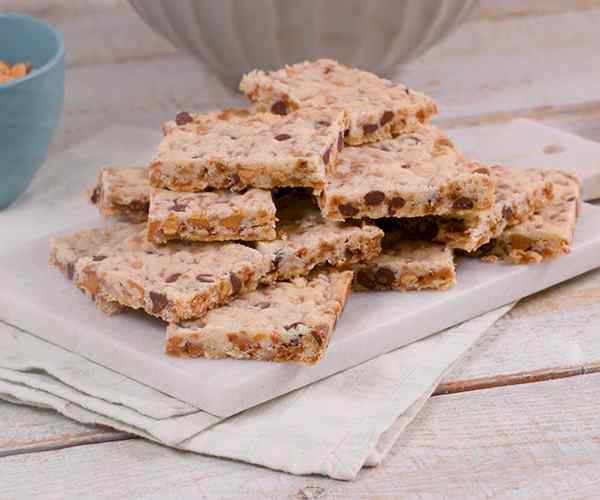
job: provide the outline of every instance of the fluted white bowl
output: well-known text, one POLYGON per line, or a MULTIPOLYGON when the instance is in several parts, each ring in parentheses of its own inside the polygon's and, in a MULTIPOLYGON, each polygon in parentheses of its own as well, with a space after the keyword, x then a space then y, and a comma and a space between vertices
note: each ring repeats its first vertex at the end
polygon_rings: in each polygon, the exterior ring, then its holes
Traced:
POLYGON ((189 51, 206 64, 225 82, 236 87, 242 74, 254 68, 275 69, 287 64, 324 57, 335 59, 343 63, 385 75, 390 75, 398 65, 420 54, 455 28, 477 6, 478 0, 128 0, 134 9, 149 25, 176 45, 189 51))

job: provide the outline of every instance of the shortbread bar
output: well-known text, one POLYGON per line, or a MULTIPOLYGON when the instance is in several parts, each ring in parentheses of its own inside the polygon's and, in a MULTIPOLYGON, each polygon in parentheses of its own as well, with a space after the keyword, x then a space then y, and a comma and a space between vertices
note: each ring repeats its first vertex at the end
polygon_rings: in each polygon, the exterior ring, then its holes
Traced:
POLYGON ((205 243, 201 244, 171 243, 160 246, 147 241, 147 234, 145 229, 114 247, 101 249, 95 256, 80 259, 76 265, 75 280, 76 285, 89 293, 134 309, 144 309, 148 314, 170 321, 201 317, 210 309, 228 302, 238 295, 255 289, 263 276, 269 271, 270 263, 258 251, 236 243, 205 243))
POLYGON ((116 244, 121 242, 130 236, 139 233, 143 226, 142 224, 131 224, 122 222, 99 228, 81 230, 75 233, 64 236, 58 236, 50 238, 50 263, 60 269, 70 281, 74 276, 76 262, 81 258, 94 256, 100 248, 116 244))
POLYGON ((107 167, 102 170, 95 185, 89 192, 90 201, 98 206, 101 214, 106 217, 118 217, 140 222, 146 220, 149 206, 149 176, 148 169, 143 167, 107 167))
POLYGON ((258 242, 255 248, 272 262, 272 270, 269 277, 276 280, 286 280, 294 277, 307 275, 314 267, 326 263, 335 267, 340 267, 371 259, 380 253, 383 231, 372 224, 361 222, 354 224, 347 224, 323 219, 311 196, 296 193, 284 196, 277 201, 277 212, 280 220, 277 226, 277 240, 258 242))
POLYGON ((403 291, 412 290, 433 289, 444 290, 453 286, 456 280, 456 276, 452 250, 442 245, 425 241, 413 240, 392 240, 391 242, 385 241, 381 255, 368 262, 353 266, 354 274, 353 288, 357 290, 399 290, 403 291))
POLYGON ((155 187, 178 191, 197 192, 210 188, 240 191, 248 187, 271 189, 278 187, 302 187, 323 188, 326 173, 335 163, 337 154, 343 147, 343 134, 348 122, 345 112, 322 108, 311 108, 286 116, 280 116, 268 113, 251 114, 248 110, 230 110, 190 116, 190 121, 178 120, 181 125, 165 129, 167 133, 160 144, 158 153, 151 167, 151 184, 155 187))
POLYGON ((198 320, 168 325, 166 353, 181 356, 192 357, 249 359, 280 362, 291 361, 312 364, 320 360, 327 348, 337 320, 347 299, 352 279, 352 271, 329 271, 307 278, 296 278, 289 282, 279 282, 242 296, 225 306, 208 312, 206 316, 198 320))
POLYGON ((150 198, 150 207, 148 219, 148 239, 157 243, 162 243, 172 240, 205 241, 243 240, 250 241, 275 239, 276 209, 269 191, 257 189, 250 189, 243 193, 223 191, 192 193, 181 193, 153 188, 150 198))
POLYGON ((280 115, 284 115, 295 110, 316 106, 321 106, 345 110, 349 115, 349 124, 346 130, 344 139, 347 144, 358 145, 392 137, 415 123, 423 123, 438 110, 435 103, 431 98, 401 85, 397 85, 364 71, 347 67, 331 60, 322 59, 312 62, 304 62, 272 72, 254 70, 243 77, 240 88, 260 111, 270 111, 280 115))
POLYGON ((497 237, 508 227, 516 225, 530 217, 536 209, 543 207, 552 200, 554 191, 552 182, 547 175, 547 171, 536 169, 522 169, 499 166, 492 166, 490 170, 492 177, 496 182, 496 199, 494 205, 489 209, 461 218, 456 218, 440 216, 437 220, 438 232, 435 241, 443 243, 453 248, 471 252, 497 237))
POLYGON ((341 220, 353 218, 414 217, 435 214, 465 214, 490 208, 494 201, 494 183, 488 168, 465 159, 439 130, 430 126, 420 126, 409 132, 401 134, 395 138, 360 147, 347 147, 340 153, 335 171, 331 173, 323 190, 320 195, 319 202, 323 215, 328 219, 341 220))
POLYGON ((568 254, 570 250, 581 203, 580 180, 574 175, 569 173, 557 171, 549 171, 547 178, 553 182, 555 197, 554 201, 535 211, 532 217, 506 230, 495 240, 490 243, 481 253, 502 258, 508 262, 516 264, 531 264, 568 254))
POLYGON ((404 233, 406 237, 423 239, 442 243, 452 248, 472 252, 499 236, 505 228, 519 223, 531 216, 535 210, 549 203, 553 196, 553 185, 547 175, 547 171, 538 169, 520 169, 501 166, 493 166, 488 170, 496 184, 496 200, 491 208, 463 216, 429 216, 422 218, 393 219, 391 223, 387 220, 384 229, 388 232, 399 231, 404 233))
MULTIPOLYGON (((101 228, 84 230, 65 236, 51 237, 50 263, 60 269, 69 280, 73 280, 77 263, 81 258, 92 257, 102 248, 117 245, 129 237, 140 232, 144 228, 142 224, 118 223, 101 228)), ((124 308, 115 302, 102 300, 102 298, 93 296, 98 307, 108 314, 115 314, 124 308)))

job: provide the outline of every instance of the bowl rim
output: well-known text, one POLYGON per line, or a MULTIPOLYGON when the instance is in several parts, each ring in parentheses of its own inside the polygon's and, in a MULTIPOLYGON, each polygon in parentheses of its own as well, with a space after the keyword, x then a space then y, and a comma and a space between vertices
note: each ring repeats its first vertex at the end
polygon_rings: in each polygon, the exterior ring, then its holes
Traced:
POLYGON ((63 36, 59 31, 50 24, 38 18, 23 14, 13 13, 0 13, 0 19, 10 19, 28 22, 39 25, 48 31, 55 39, 57 43, 57 50, 50 60, 40 67, 34 69, 29 73, 23 77, 0 84, 0 93, 15 87, 25 82, 33 79, 46 73, 60 62, 64 58, 65 52, 63 36))

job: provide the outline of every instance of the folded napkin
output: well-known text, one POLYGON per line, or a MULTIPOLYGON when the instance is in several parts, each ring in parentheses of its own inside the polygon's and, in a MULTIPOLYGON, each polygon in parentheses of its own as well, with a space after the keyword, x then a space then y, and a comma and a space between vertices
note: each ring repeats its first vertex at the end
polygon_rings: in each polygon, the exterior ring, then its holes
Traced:
MULTIPOLYGON (((338 479, 352 480, 362 467, 380 464, 391 446, 421 408, 440 380, 493 323, 513 306, 507 306, 328 378, 225 419, 204 412, 4 323, 0 323, 0 399, 52 408, 77 421, 106 425, 167 445, 194 452, 236 459, 296 474, 322 474, 338 479)), ((3 251, 37 235, 69 226, 90 218, 95 212, 84 200, 83 191, 94 179, 100 167, 107 164, 146 163, 157 140, 157 134, 143 129, 113 127, 48 163, 23 199, 14 207, 0 214, 0 239, 3 251), (127 137, 127 147, 123 146, 123 137, 127 137)))
POLYGON ((107 425, 167 445, 194 452, 240 460, 296 474, 321 474, 338 479, 353 480, 362 467, 379 465, 404 429, 416 415, 442 378, 459 358, 474 344, 493 323, 511 309, 509 305, 338 374, 225 419, 221 419, 188 405, 6 324, 0 322, 0 398, 54 409, 82 423, 107 425))

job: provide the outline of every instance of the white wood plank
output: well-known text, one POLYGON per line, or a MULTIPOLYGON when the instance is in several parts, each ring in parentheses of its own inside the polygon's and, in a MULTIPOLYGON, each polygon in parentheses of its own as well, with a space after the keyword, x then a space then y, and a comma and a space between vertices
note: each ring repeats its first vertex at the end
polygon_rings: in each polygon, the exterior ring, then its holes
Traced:
POLYGON ((597 332, 600 327, 600 270, 596 270, 524 300, 489 330, 484 338, 471 351, 464 360, 443 380, 441 390, 448 390, 450 386, 476 387, 482 384, 482 379, 493 379, 494 385, 500 385, 503 377, 521 374, 526 380, 528 372, 546 371, 549 378, 554 370, 557 375, 567 375, 562 370, 570 367, 574 373, 597 369, 600 364, 600 337, 597 332))
POLYGON ((76 447, 47 453, 39 453, 0 458, 3 479, 0 483, 0 498, 98 498, 196 499, 205 498, 307 498, 316 497, 332 499, 367 498, 592 498, 600 496, 600 483, 597 472, 600 465, 600 415, 589 401, 597 401, 600 396, 600 373, 556 381, 465 393, 433 398, 397 443, 383 466, 363 471, 356 482, 346 483, 315 477, 296 477, 235 462, 182 453, 139 440, 76 447))
POLYGON ((501 21, 515 17, 538 17, 557 14, 572 11, 584 11, 599 8, 600 4, 599 0, 504 0, 500 1, 496 0, 482 0, 478 9, 471 17, 470 21, 478 21, 483 19, 496 22, 501 21))
POLYGON ((578 109, 561 113, 551 113, 533 117, 535 119, 545 124, 571 132, 596 141, 600 141, 600 103, 593 105, 588 105, 582 106, 578 109))
POLYGON ((493 124, 500 124, 508 122, 516 118, 528 118, 593 140, 600 141, 600 101, 592 103, 585 103, 576 105, 555 107, 550 106, 521 110, 486 114, 470 117, 446 118, 436 118, 435 122, 439 126, 446 129, 482 126, 493 124))
POLYGON ((598 44, 597 27, 600 16, 600 9, 579 12, 570 12, 542 17, 515 17, 492 26, 485 20, 464 25, 443 42, 401 69, 399 78, 437 98, 441 109, 441 118, 463 117, 495 112, 519 110, 547 106, 556 107, 597 100, 597 81, 600 74, 600 59, 594 56, 598 44))
POLYGON ((126 435, 104 427, 81 424, 66 418, 52 410, 42 409, 0 401, 0 422, 7 423, 0 426, 0 456, 44 450, 61 448, 81 444, 125 438, 126 435))

